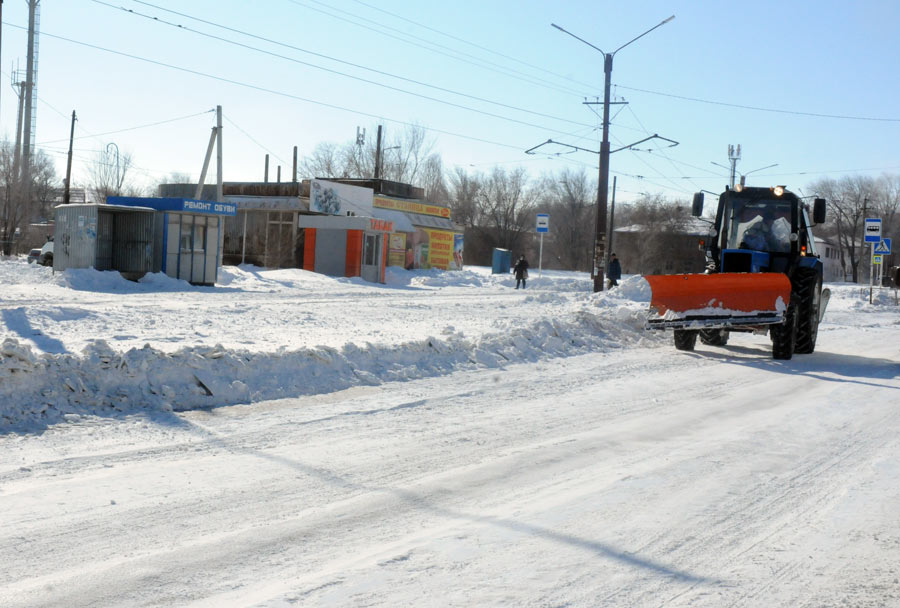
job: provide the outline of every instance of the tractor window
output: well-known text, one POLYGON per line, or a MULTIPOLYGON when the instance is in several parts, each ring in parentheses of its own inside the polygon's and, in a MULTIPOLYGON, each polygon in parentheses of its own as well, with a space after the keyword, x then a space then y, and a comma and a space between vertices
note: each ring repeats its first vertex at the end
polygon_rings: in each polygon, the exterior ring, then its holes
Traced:
POLYGON ((726 238, 725 249, 749 249, 773 252, 789 252, 791 228, 790 213, 790 203, 779 200, 764 200, 754 199, 746 201, 736 200, 730 201, 730 208, 726 209, 729 229, 726 238))

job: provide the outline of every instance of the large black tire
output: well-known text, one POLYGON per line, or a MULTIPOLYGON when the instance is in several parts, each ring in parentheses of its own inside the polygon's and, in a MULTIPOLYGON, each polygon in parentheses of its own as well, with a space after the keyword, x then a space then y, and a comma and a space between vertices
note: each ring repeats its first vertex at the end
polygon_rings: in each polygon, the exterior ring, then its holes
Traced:
POLYGON ((724 346, 727 344, 729 337, 729 332, 725 329, 707 329, 699 331, 699 338, 703 344, 714 346, 724 346))
POLYGON ((674 332, 674 343, 677 350, 688 351, 692 351, 694 350, 698 334, 698 330, 686 330, 676 329, 674 332))
POLYGON ((779 325, 775 325, 770 329, 773 346, 772 345, 773 359, 790 360, 794 354, 796 345, 798 324, 798 307, 793 297, 786 313, 784 322, 779 325))
POLYGON ((795 280, 798 307, 797 334, 795 352, 802 354, 812 353, 815 349, 819 320, 819 313, 821 298, 821 282, 816 272, 811 269, 802 269, 797 272, 795 280))

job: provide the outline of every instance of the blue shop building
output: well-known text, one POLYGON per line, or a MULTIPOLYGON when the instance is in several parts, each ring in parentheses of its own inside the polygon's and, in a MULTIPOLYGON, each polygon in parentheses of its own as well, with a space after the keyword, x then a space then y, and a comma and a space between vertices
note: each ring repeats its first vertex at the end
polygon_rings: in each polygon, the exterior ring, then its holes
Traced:
POLYGON ((130 279, 138 278, 147 272, 157 272, 198 285, 215 285, 222 254, 224 219, 237 214, 237 206, 233 203, 180 198, 114 197, 107 198, 107 204, 61 205, 55 208, 63 234, 57 234, 61 251, 54 259, 54 269, 95 267, 99 270, 117 270, 130 279))

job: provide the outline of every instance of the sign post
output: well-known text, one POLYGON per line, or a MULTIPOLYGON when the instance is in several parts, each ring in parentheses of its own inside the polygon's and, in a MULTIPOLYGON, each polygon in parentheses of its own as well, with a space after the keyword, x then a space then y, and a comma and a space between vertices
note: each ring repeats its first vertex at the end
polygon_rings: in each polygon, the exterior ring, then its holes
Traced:
POLYGON ((870 264, 870 292, 869 303, 872 304, 873 300, 874 268, 875 248, 877 244, 881 242, 881 232, 882 222, 881 218, 865 218, 865 224, 864 241, 871 244, 872 261, 870 264))
POLYGON ((543 234, 549 232, 549 214, 538 213, 536 219, 536 230, 540 235, 539 262, 539 277, 542 277, 542 258, 543 234))

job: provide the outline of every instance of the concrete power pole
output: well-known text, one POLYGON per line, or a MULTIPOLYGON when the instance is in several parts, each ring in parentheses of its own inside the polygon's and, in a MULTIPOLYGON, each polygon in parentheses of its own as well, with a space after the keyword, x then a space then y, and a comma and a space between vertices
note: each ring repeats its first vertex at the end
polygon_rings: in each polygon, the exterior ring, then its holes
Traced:
POLYGON ((736 149, 734 145, 728 145, 728 153, 731 170, 730 177, 730 188, 733 189, 735 185, 736 175, 736 166, 741 157, 741 144, 736 145, 736 149))
POLYGON ((380 124, 377 129, 376 149, 375 156, 375 161, 374 178, 378 180, 381 176, 382 148, 382 127, 380 124))
POLYGON ((30 198, 31 169, 36 121, 34 103, 36 92, 37 56, 38 58, 36 23, 39 23, 39 8, 40 0, 28 0, 29 10, 29 23, 26 74, 24 93, 24 115, 23 130, 22 181, 26 201, 30 198))
MULTIPOLYGON (((67 167, 65 184, 63 204, 70 204, 71 177, 72 158, 73 150, 74 128, 76 120, 76 113, 73 109, 72 115, 70 137, 69 147, 67 161, 67 167)), ((117 174, 117 189, 118 187, 118 172, 117 174)))

